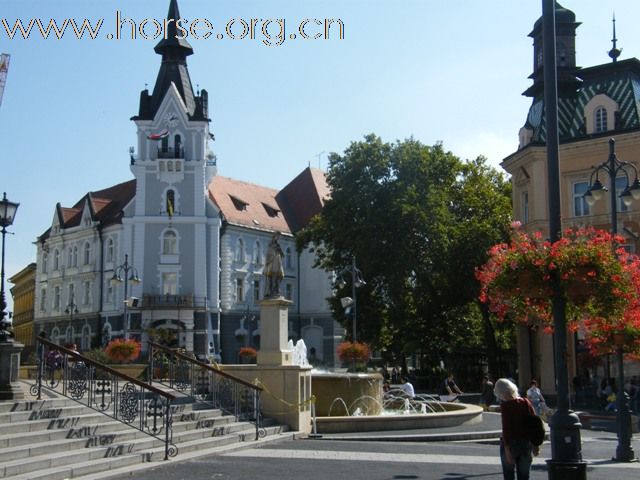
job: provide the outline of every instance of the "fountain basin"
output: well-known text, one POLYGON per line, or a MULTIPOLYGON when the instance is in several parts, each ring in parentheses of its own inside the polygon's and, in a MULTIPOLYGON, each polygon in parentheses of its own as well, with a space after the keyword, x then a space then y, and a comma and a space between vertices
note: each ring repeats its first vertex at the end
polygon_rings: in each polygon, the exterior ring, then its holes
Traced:
POLYGON ((352 410, 351 406, 357 401, 359 406, 367 416, 382 414, 382 407, 380 401, 382 394, 382 376, 377 373, 340 373, 312 371, 312 393, 315 397, 315 409, 317 417, 338 416, 348 416, 352 410), (342 399, 337 404, 335 399, 342 399))
POLYGON ((481 422, 483 410, 480 406, 458 403, 450 403, 438 402, 438 406, 446 410, 433 413, 362 416, 316 416, 316 429, 319 434, 381 431, 426 429, 431 428, 455 426, 465 424, 469 425, 481 422))

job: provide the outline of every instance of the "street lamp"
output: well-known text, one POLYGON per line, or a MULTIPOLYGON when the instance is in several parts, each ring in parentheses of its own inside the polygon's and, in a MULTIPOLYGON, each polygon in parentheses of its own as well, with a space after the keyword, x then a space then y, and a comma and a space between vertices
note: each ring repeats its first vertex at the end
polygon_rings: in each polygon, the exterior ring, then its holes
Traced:
MULTIPOLYGON (((69 315, 69 325, 72 329, 73 327, 73 315, 78 313, 77 303, 76 305, 74 301, 73 295, 70 299, 70 301, 65 310, 65 313, 69 315)), ((73 339, 67 338, 67 341, 72 342, 73 339)))
POLYGON ((346 284, 345 278, 348 273, 351 277, 352 297, 345 297, 341 299, 341 304, 347 314, 351 313, 352 317, 352 341, 355 343, 357 339, 356 323, 357 319, 357 310, 356 289, 366 285, 361 272, 356 265, 356 260, 355 256, 352 256, 352 262, 350 266, 344 268, 339 274, 337 284, 339 288, 343 288, 346 284))
MULTIPOLYGON (((615 236, 617 233, 617 214, 616 181, 618 173, 623 173, 627 183, 623 191, 619 196, 625 205, 629 206, 633 199, 640 200, 640 184, 636 167, 631 163, 617 159, 615 151, 615 139, 611 138, 609 142, 609 156, 607 160, 593 168, 590 178, 590 187, 583 196, 589 205, 594 205, 596 201, 602 198, 608 189, 601 182, 598 177, 600 171, 608 173, 611 208, 611 231, 615 236), (629 170, 633 170, 634 176, 633 184, 629 185, 629 170), (592 181, 595 173, 596 180, 592 181)), ((614 460, 627 462, 633 461, 635 457, 631 442, 631 419, 629 410, 628 397, 624 389, 623 349, 624 341, 616 340, 616 344, 618 368, 617 418, 618 428, 618 443, 614 460)))
POLYGON ((124 327, 123 327, 125 339, 128 339, 128 332, 129 322, 127 310, 128 306, 128 282, 130 281, 135 284, 142 282, 137 273, 137 269, 128 263, 128 254, 125 254, 125 260, 123 264, 114 269, 114 273, 110 281, 114 286, 120 283, 124 282, 124 327))
POLYGON ((0 276, 0 341, 4 342, 11 341, 12 335, 8 330, 10 323, 5 320, 5 310, 7 306, 5 298, 5 237, 7 232, 6 228, 12 224, 19 204, 9 201, 4 192, 0 207, 0 223, 2 238, 1 263, 0 276))

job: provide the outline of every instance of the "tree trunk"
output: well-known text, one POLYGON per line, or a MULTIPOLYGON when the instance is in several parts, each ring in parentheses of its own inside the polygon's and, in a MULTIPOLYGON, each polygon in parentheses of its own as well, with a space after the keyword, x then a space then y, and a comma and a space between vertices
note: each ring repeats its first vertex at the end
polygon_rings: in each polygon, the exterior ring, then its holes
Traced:
POLYGON ((480 303, 480 307, 482 315, 484 330, 485 343, 487 355, 489 371, 489 376, 495 380, 501 373, 499 370, 498 357, 499 353, 494 330, 490 317, 490 313, 487 305, 483 303, 480 303))

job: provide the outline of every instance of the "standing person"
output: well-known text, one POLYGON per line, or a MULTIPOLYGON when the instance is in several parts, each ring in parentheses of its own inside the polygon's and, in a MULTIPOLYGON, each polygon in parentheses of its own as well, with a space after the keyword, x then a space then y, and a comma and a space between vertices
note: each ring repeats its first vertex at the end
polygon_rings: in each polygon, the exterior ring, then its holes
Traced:
POLYGON ((532 405, 537 416, 540 416, 543 406, 545 406, 545 401, 543 396, 539 388, 536 379, 531 379, 530 386, 525 395, 532 405))
POLYGON ((494 385, 491 381, 488 376, 484 375, 482 381, 482 386, 480 398, 480 404, 485 411, 495 402, 494 385))
POLYGON ((500 454, 503 472, 503 479, 508 480, 515 480, 517 474, 517 480, 528 480, 533 456, 539 454, 539 447, 533 445, 526 437, 525 416, 535 414, 531 403, 526 399, 519 396, 517 386, 508 379, 502 378, 496 381, 494 392, 498 399, 502 401, 501 406, 502 436, 500 444, 500 454))

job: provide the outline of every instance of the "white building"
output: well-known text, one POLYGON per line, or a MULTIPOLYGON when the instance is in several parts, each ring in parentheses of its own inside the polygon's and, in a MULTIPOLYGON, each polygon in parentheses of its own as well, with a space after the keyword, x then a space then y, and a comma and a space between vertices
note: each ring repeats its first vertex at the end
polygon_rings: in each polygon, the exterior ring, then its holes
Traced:
MULTIPOLYGON (((130 167, 135 179, 85 195, 70 209, 57 204, 50 228, 38 238, 35 319, 37 333, 43 331, 58 343, 74 342, 83 350, 102 343, 109 337, 126 336, 147 340, 149 328, 173 331, 176 345, 199 354, 220 353, 224 362, 234 363, 240 346, 259 346, 259 303, 264 291, 262 271, 267 246, 274 232, 281 232, 280 243, 285 255, 285 274, 281 293, 291 300, 289 334, 293 339, 302 338, 318 359, 332 365, 336 345, 343 333, 333 319, 326 299, 332 295, 330 274, 313 268, 313 253, 297 251, 294 236, 321 208, 328 191, 323 172, 309 167, 279 191, 217 175, 216 157, 208 146, 211 139, 207 91, 194 92, 185 59, 194 52, 185 39, 176 39, 175 22, 170 22, 167 37, 156 45, 155 50, 163 58, 153 91, 142 90, 138 114, 131 119, 136 123, 137 149, 131 149, 130 167), (113 282, 115 276, 125 281, 113 282)), ((176 0, 171 0, 168 19, 180 18, 176 0)))

